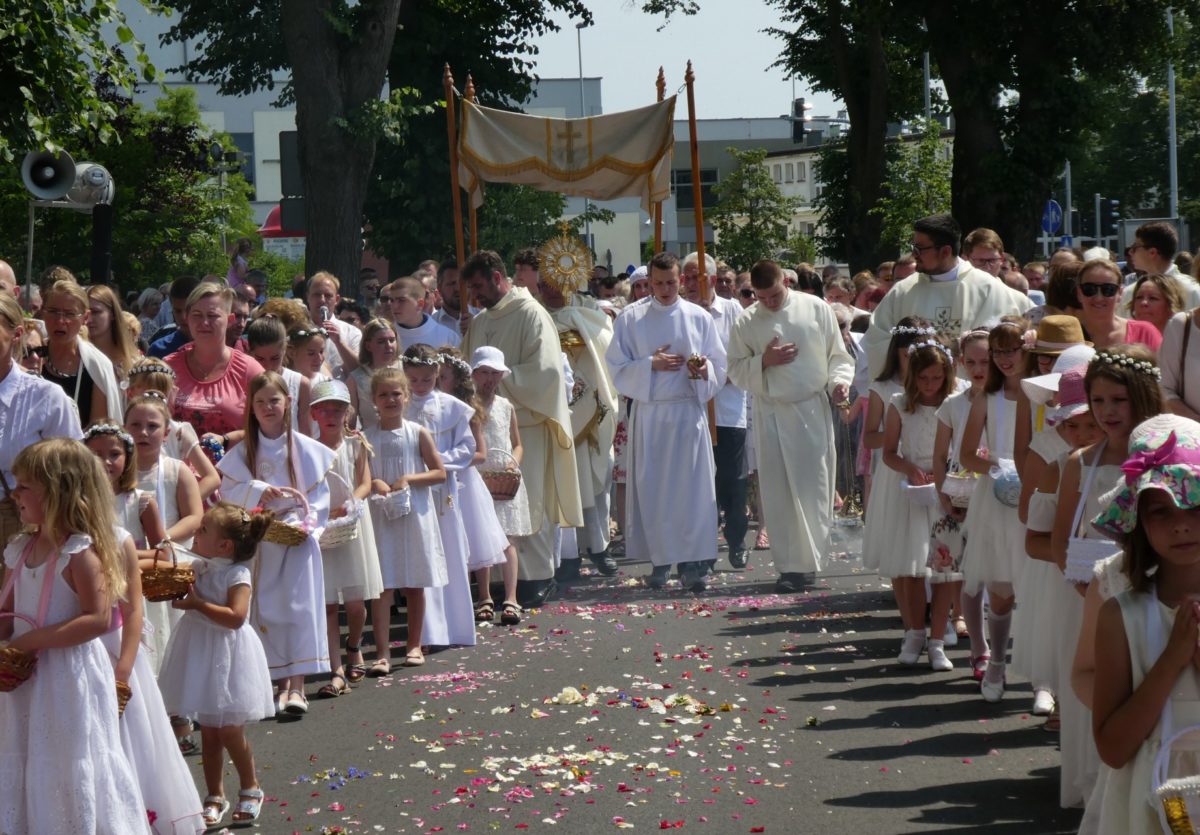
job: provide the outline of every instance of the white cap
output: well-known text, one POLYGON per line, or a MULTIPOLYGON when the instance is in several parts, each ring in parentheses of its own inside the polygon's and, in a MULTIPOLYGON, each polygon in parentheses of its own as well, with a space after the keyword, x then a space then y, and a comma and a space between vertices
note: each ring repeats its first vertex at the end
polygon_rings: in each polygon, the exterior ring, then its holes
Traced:
POLYGON ((1086 263, 1095 260, 1111 260, 1111 254, 1107 248, 1100 246, 1094 246, 1083 252, 1083 261, 1086 263))
POLYGON ((648 278, 649 275, 647 266, 639 266, 629 275, 629 281, 632 283, 642 279, 648 278))
POLYGON ((492 346, 481 346, 473 351, 471 365, 473 371, 482 368, 486 368, 500 372, 505 375, 511 372, 504 361, 504 356, 501 350, 492 346))

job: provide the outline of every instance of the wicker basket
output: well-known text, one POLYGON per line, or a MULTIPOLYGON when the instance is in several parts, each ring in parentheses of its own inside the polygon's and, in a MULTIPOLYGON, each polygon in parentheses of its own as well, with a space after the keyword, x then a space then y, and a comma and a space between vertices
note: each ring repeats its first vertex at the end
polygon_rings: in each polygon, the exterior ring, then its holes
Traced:
MULTIPOLYGON (((268 542, 289 547, 298 546, 304 543, 309 537, 309 533, 301 527, 288 524, 277 518, 271 522, 264 539, 268 542)), ((306 517, 309 510, 309 504, 304 494, 297 490, 290 488, 284 487, 279 489, 295 500, 295 506, 302 510, 302 517, 306 517)))
POLYGON ((950 498, 952 504, 956 507, 967 507, 977 481, 977 475, 969 473, 948 473, 943 480, 942 492, 950 498))
POLYGON ((126 682, 116 681, 116 687, 118 711, 118 716, 123 715, 126 707, 133 695, 131 687, 126 682))
POLYGON ((183 598, 187 595, 191 586, 195 581, 195 574, 190 566, 179 566, 173 542, 166 542, 167 549, 170 553, 171 565, 159 565, 157 548, 155 552, 155 561, 153 567, 141 570, 142 591, 145 598, 152 602, 164 602, 183 598))
MULTIPOLYGON (((37 658, 35 654, 10 647, 6 644, 0 648, 0 692, 11 692, 31 677, 35 669, 37 658)), ((7 617, 24 620, 32 626, 36 627, 35 623, 25 616, 13 613, 1 613, 0 617, 7 617)))
POLYGON ((514 498, 519 488, 521 481, 521 473, 514 457, 508 452, 498 449, 489 449, 484 465, 480 469, 480 474, 493 499, 497 501, 508 501, 514 498))
POLYGON ((322 550, 341 546, 357 540, 359 536, 359 522, 363 513, 362 501, 355 498, 346 481, 335 472, 329 472, 329 481, 331 492, 331 506, 347 506, 347 512, 345 516, 329 521, 320 538, 320 546, 322 550))
MULTIPOLYGON (((1152 783, 1152 792, 1159 805, 1158 810, 1162 833, 1169 835, 1193 835, 1198 831, 1196 823, 1200 818, 1200 774, 1196 774, 1197 766, 1196 762, 1197 744, 1200 740, 1200 727, 1192 726, 1170 736, 1162 742, 1154 764, 1152 783), (1182 754, 1182 762, 1172 767, 1172 754, 1182 754)), ((1167 710, 1171 707, 1168 701, 1167 710)))

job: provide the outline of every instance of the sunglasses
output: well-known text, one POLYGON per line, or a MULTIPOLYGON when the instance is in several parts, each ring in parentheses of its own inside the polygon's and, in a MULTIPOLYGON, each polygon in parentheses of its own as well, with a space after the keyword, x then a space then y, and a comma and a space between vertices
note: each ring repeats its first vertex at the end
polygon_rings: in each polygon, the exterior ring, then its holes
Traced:
POLYGON ((750 299, 754 298, 754 291, 751 289, 742 289, 739 293, 740 297, 746 299, 750 299))
POLYGON ((1113 298, 1121 289, 1117 284, 1111 283, 1100 283, 1084 282, 1079 284, 1080 292, 1086 297, 1093 297, 1099 293, 1105 298, 1113 298))
POLYGON ((25 349, 25 354, 28 356, 32 356, 44 359, 48 356, 48 346, 42 345, 40 346, 30 346, 25 349))

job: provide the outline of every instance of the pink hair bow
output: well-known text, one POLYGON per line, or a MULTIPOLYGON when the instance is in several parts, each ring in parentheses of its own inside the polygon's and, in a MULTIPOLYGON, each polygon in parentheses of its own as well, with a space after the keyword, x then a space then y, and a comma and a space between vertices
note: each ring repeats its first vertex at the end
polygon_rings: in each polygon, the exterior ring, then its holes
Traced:
POLYGON ((1156 468, 1170 465, 1181 464, 1200 466, 1200 449, 1177 448, 1177 435, 1173 430, 1164 442, 1158 448, 1134 453, 1121 465, 1128 486, 1132 486, 1145 473, 1156 468))

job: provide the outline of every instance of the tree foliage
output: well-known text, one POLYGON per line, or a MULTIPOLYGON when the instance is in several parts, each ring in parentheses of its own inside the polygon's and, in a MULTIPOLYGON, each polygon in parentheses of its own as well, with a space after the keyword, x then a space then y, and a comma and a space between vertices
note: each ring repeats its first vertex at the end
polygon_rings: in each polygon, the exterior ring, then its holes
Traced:
POLYGON ((5 4, 0 19, 0 159, 9 162, 35 148, 66 148, 73 153, 81 142, 107 142, 116 135, 112 122, 118 114, 111 99, 103 96, 95 80, 102 75, 120 89, 128 91, 136 80, 153 81, 158 76, 128 26, 116 0, 24 0, 5 4), (108 29, 113 29, 121 47, 109 42, 108 29))
POLYGON ((756 260, 775 256, 787 245, 790 226, 798 200, 784 196, 765 165, 766 151, 762 149, 740 150, 732 146, 726 150, 738 164, 714 189, 719 200, 709 216, 716 234, 716 247, 721 258, 739 271, 746 271, 756 260))
POLYGON ((871 211, 882 219, 881 240, 891 251, 889 255, 905 248, 911 237, 911 228, 914 221, 931 214, 948 212, 950 208, 952 163, 946 152, 947 146, 940 126, 935 120, 926 124, 923 120, 916 125, 921 134, 915 142, 899 143, 898 152, 893 154, 887 168, 888 173, 884 194, 871 211))
MULTIPOLYGON (((104 144, 98 136, 70 148, 77 159, 98 162, 111 171, 115 185, 112 273, 123 290, 161 283, 183 273, 226 273, 229 261, 219 242, 222 229, 232 238, 254 232, 248 196, 250 188, 240 174, 227 175, 223 188, 210 169, 208 150, 215 137, 202 123, 193 90, 169 89, 152 110, 136 105, 111 85, 100 85, 96 95, 116 114, 109 126, 120 141, 104 144)), ((66 209, 38 209, 35 234, 34 273, 59 262, 86 278, 91 255, 90 216, 66 209)), ((28 196, 14 167, 7 167, 0 178, 0 251, 14 256, 26 252, 28 196)))

